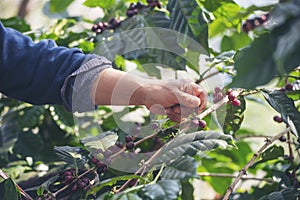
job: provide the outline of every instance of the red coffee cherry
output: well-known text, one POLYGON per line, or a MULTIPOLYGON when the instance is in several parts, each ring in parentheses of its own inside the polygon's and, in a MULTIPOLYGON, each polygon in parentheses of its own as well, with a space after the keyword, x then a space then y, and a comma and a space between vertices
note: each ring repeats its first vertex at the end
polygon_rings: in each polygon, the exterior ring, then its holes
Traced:
POLYGON ((273 119, 275 122, 282 123, 283 121, 282 117, 278 116, 274 116, 273 119))
POLYGON ((237 107, 241 105, 241 104, 240 100, 236 99, 235 98, 232 102, 231 101, 232 105, 237 107))

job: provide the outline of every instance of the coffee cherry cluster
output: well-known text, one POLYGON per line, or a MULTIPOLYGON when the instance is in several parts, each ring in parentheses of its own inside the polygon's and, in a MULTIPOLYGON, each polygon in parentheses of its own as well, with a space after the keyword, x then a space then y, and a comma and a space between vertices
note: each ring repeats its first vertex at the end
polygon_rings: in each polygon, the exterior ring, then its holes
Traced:
POLYGON ((95 23, 92 27, 92 31, 96 33, 97 34, 99 34, 106 30, 113 29, 115 29, 120 26, 120 22, 114 18, 112 18, 108 23, 106 22, 100 22, 96 24, 95 23))
POLYGON ((266 22, 269 18, 269 14, 265 14, 260 17, 256 17, 253 19, 247 19, 246 21, 242 26, 242 30, 246 33, 247 33, 257 27, 260 26, 266 22))
POLYGON ((220 101, 224 98, 224 95, 221 88, 217 87, 215 87, 213 95, 213 102, 216 103, 220 101))
POLYGON ((71 188, 73 192, 78 191, 76 190, 80 190, 87 191, 89 189, 90 185, 90 180, 87 178, 83 178, 79 179, 76 183, 73 184, 72 188, 71 188))
POLYGON ((202 129, 206 128, 207 125, 205 120, 199 119, 195 117, 195 119, 194 117, 191 121, 193 127, 196 127, 202 129))
POLYGON ((227 93, 227 97, 229 101, 233 106, 237 106, 237 107, 241 105, 241 104, 240 100, 237 99, 235 95, 232 91, 233 90, 229 90, 227 93))
POLYGON ((132 136, 128 135, 125 137, 125 140, 126 144, 125 145, 127 150, 133 150, 135 146, 135 144, 134 144, 132 136))
POLYGON ((92 159, 92 163, 95 164, 96 168, 97 166, 97 173, 100 174, 104 173, 108 171, 108 167, 103 161, 96 159, 98 158, 93 157, 92 159))
POLYGON ((71 183, 75 178, 75 170, 74 169, 70 169, 70 170, 65 171, 63 175, 64 177, 64 182, 67 184, 71 183))
MULTIPOLYGON (((147 0, 148 5, 145 5, 140 2, 136 3, 131 3, 127 11, 126 12, 127 17, 131 17, 138 14, 140 11, 146 8, 150 8, 153 9, 156 7, 160 9, 161 7, 161 3, 157 0, 147 0)), ((118 21, 117 19, 113 18, 106 22, 100 22, 92 26, 91 30, 97 34, 99 34, 106 30, 110 30, 109 29, 113 30, 120 26, 120 25, 122 21, 118 21)))

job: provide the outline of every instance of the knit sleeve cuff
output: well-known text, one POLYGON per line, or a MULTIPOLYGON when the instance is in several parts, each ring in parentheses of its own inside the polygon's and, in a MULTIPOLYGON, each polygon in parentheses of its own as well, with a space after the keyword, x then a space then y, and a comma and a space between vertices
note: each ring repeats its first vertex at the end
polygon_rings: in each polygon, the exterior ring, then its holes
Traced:
POLYGON ((61 93, 63 104, 66 109, 71 112, 84 112, 91 111, 95 110, 96 106, 94 105, 90 94, 93 84, 99 75, 104 69, 113 67, 110 61, 103 57, 93 55, 90 59, 83 63, 77 70, 67 77, 61 89, 61 93))

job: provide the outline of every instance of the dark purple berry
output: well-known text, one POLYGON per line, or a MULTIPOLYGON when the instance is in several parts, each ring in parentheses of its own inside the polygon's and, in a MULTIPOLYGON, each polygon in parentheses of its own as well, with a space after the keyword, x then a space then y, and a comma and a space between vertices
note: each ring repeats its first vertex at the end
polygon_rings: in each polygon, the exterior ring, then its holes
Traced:
POLYGON ((88 178, 83 178, 82 181, 83 182, 87 185, 89 185, 90 181, 88 178))
POLYGON ((64 176, 72 176, 73 175, 71 171, 65 171, 64 174, 64 176))
POLYGON ((95 32, 96 32, 97 28, 98 30, 98 25, 96 24, 95 23, 92 27, 92 31, 95 32))
POLYGON ((286 137, 284 136, 282 136, 278 139, 282 142, 286 142, 286 137))
POLYGON ((71 189, 72 189, 73 192, 77 191, 78 187, 77 188, 77 184, 74 184, 71 189))
POLYGON ((199 120, 199 126, 202 130, 203 129, 206 127, 206 121, 202 120, 199 120))
POLYGON ((235 98, 232 102, 231 101, 232 105, 237 107, 241 105, 241 104, 240 100, 236 99, 235 98))
POLYGON ((117 141, 115 145, 120 148, 123 148, 124 146, 124 144, 122 142, 118 141, 117 141))
POLYGON ((129 150, 133 149, 135 145, 133 141, 129 141, 131 142, 126 143, 126 149, 129 150))
POLYGON ((283 119, 279 116, 274 116, 273 119, 275 122, 282 123, 283 121, 283 119))
POLYGON ((69 183, 73 181, 74 179, 74 177, 72 176, 67 175, 69 176, 65 176, 65 182, 69 183))
POLYGON ((285 89, 288 91, 292 91, 293 89, 293 85, 291 83, 287 83, 285 86, 285 89))
POLYGON ((80 189, 84 189, 86 186, 86 184, 82 181, 78 181, 78 183, 77 184, 80 189))
POLYGON ((133 141, 132 140, 132 136, 128 135, 126 135, 125 139, 126 143, 133 141))
POLYGON ((101 168, 105 166, 105 163, 102 161, 98 161, 96 165, 98 167, 96 168, 101 168))

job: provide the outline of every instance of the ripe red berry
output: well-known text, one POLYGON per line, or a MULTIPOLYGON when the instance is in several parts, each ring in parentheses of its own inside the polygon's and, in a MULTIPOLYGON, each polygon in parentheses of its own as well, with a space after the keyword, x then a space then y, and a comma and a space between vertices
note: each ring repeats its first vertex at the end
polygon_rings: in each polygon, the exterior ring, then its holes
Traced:
POLYGON ((228 97, 229 101, 232 101, 236 99, 236 97, 232 92, 228 94, 228 97))
POLYGON ((126 143, 133 141, 132 140, 132 136, 128 135, 126 135, 125 139, 126 143))
POLYGON ((274 115, 273 120, 279 123, 282 123, 283 121, 283 119, 279 116, 275 116, 274 115))
POLYGON ((206 121, 202 120, 199 120, 199 126, 202 130, 203 129, 206 127, 206 121))
POLYGON ((97 160, 94 156, 92 159, 92 163, 95 164, 97 164, 98 160, 98 158, 97 160))
POLYGON ((285 86, 285 89, 288 91, 292 91, 293 89, 293 85, 291 83, 287 83, 285 86))
POLYGON ((240 100, 236 99, 235 98, 232 102, 231 101, 232 105, 237 107, 241 105, 241 104, 240 100))

